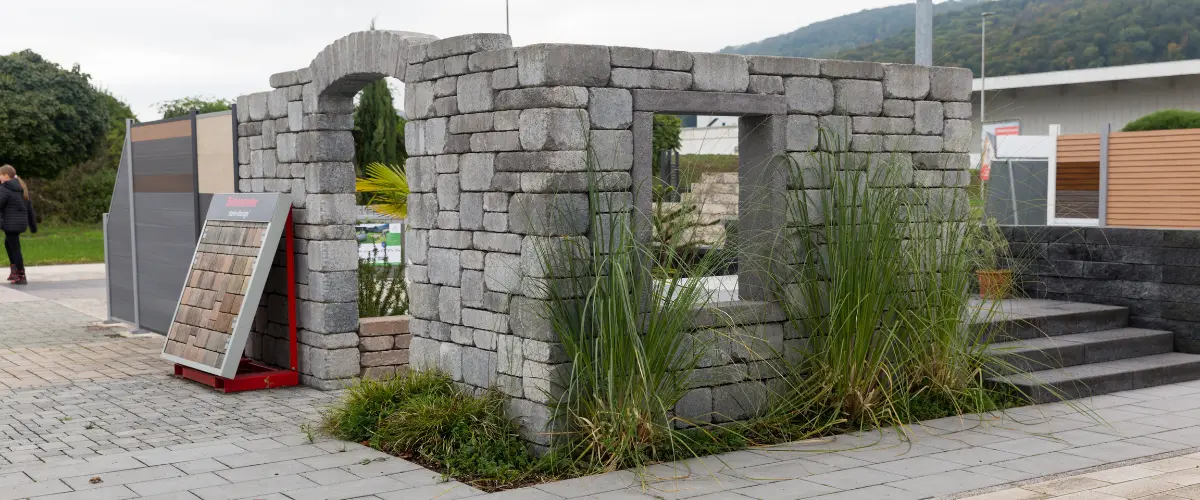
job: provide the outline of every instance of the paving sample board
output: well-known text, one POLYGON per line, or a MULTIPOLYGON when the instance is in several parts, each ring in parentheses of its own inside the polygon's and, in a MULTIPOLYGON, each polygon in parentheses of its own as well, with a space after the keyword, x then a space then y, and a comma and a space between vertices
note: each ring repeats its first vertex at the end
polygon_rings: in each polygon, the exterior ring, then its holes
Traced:
POLYGON ((167 336, 161 356, 169 361, 226 378, 232 378, 236 373, 280 238, 283 233, 291 201, 287 194, 271 193, 267 194, 216 194, 213 198, 167 336))

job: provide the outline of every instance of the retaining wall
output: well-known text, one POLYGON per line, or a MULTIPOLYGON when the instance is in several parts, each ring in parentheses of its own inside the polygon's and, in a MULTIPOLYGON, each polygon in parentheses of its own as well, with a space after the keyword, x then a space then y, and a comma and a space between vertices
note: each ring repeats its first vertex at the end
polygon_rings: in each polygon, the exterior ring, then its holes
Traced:
POLYGON ((1023 290, 1033 297, 1129 307, 1131 326, 1175 332, 1176 351, 1200 354, 1200 231, 1189 230, 1123 228, 1078 228, 1031 226, 1009 226, 1001 229, 1012 244, 1013 254, 1028 262, 1017 268, 1029 268, 1017 278, 1023 290))

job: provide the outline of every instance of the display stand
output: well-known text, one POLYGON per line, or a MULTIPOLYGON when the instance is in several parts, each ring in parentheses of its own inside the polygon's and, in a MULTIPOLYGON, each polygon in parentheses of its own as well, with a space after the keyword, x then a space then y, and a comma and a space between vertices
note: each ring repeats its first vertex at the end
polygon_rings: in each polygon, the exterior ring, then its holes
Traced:
POLYGON ((299 385, 295 265, 294 231, 292 213, 289 208, 284 230, 287 290, 289 346, 289 368, 285 369, 270 366, 242 356, 236 374, 233 378, 226 378, 177 363, 173 367, 176 376, 204 384, 227 393, 294 386, 299 385))

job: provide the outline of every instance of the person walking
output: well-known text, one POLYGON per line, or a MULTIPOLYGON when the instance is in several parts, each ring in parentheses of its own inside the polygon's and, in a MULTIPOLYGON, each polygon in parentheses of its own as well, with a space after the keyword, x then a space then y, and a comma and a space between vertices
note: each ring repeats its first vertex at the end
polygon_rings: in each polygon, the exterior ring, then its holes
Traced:
POLYGON ((9 280, 12 284, 22 285, 27 284, 23 257, 20 244, 20 234, 28 229, 33 233, 37 232, 36 220, 27 185, 17 175, 15 168, 10 165, 2 165, 0 169, 0 229, 5 233, 4 244, 6 253, 11 265, 9 280))

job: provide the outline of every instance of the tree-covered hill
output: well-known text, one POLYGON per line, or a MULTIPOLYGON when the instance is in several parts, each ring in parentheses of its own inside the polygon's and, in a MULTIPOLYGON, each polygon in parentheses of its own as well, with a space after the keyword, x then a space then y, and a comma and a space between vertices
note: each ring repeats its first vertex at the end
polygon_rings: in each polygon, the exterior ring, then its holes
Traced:
MULTIPOLYGON (((1000 0, 966 5, 951 11, 941 7, 935 17, 934 60, 939 65, 968 67, 978 72, 979 64, 981 12, 988 11, 996 14, 989 19, 988 40, 988 75, 994 76, 1200 58, 1200 41, 1191 44, 1190 39, 1200 34, 1193 23, 1200 23, 1200 0, 1000 0)), ((886 62, 911 62, 913 51, 912 15, 896 13, 907 25, 902 32, 846 50, 791 54, 787 48, 765 47, 766 41, 741 47, 736 52, 772 55, 797 55, 886 62)), ((875 17, 866 15, 899 8, 888 7, 837 18, 824 23, 832 23, 858 16, 865 23, 875 17)), ((870 33, 877 32, 885 21, 876 20, 857 29, 870 33)), ((818 23, 793 33, 817 27, 818 23)))

